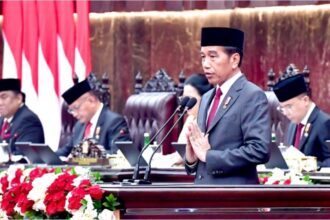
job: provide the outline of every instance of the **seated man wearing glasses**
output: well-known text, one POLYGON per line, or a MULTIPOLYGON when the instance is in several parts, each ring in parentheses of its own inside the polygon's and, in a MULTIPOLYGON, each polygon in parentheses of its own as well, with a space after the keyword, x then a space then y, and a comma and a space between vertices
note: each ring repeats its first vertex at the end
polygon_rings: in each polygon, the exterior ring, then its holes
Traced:
POLYGON ((281 81, 274 86, 274 91, 280 103, 278 110, 282 112, 291 122, 288 129, 288 136, 287 145, 293 145, 307 156, 315 156, 318 162, 318 166, 323 167, 330 167, 330 151, 325 142, 330 139, 330 116, 318 108, 308 95, 308 89, 304 79, 303 74, 298 74, 281 81))
POLYGON ((67 91, 61 95, 67 103, 69 107, 68 111, 78 120, 73 129, 73 134, 71 139, 66 145, 58 149, 56 153, 60 156, 67 156, 71 153, 72 149, 84 139, 89 138, 93 138, 106 149, 108 153, 112 154, 116 153, 117 149, 114 143, 116 141, 123 141, 130 140, 127 124, 124 118, 118 114, 111 111, 102 103, 92 89, 87 79, 66 90, 67 91))

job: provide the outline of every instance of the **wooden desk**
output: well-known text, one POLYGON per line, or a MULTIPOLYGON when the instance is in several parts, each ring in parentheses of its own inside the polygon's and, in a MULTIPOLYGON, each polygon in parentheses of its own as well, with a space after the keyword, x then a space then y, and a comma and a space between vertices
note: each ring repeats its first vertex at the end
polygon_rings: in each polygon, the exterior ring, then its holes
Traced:
POLYGON ((322 186, 263 186, 259 185, 251 186, 197 186, 190 184, 154 184, 150 186, 134 186, 112 185, 102 185, 104 189, 120 198, 122 205, 121 219, 128 219, 217 219, 221 218, 232 219, 265 219, 269 218, 302 219, 313 219, 317 218, 330 219, 330 187, 322 186))
MULTIPOLYGON (((177 182, 193 183, 194 179, 194 176, 188 175, 184 169, 185 168, 165 168, 163 169, 153 168, 151 172, 150 179, 154 182, 169 182, 174 183, 172 182, 179 183, 177 182)), ((133 172, 133 168, 117 169, 106 169, 102 168, 98 169, 94 168, 93 171, 97 171, 100 172, 103 181, 109 183, 113 181, 121 181, 125 179, 129 179, 132 178, 133 172)), ((143 178, 145 169, 143 166, 139 172, 140 174, 139 178, 143 178)))

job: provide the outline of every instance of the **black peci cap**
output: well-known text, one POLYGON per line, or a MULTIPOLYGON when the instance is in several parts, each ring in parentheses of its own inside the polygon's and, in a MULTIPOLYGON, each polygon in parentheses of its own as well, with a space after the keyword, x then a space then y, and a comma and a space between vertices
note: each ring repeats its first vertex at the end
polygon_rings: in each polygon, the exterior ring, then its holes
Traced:
POLYGON ((14 91, 21 92, 21 81, 19 79, 13 78, 7 78, 5 79, 1 79, 0 82, 0 91, 7 91, 9 90, 14 91))
POLYGON ((303 74, 295 74, 297 75, 292 76, 280 81, 274 86, 273 90, 279 101, 282 102, 286 101, 299 95, 305 93, 307 93, 308 90, 303 74))
POLYGON ((244 32, 240 30, 232 28, 222 27, 204 27, 203 29, 202 27, 201 38, 201 46, 226 46, 235 47, 241 49, 243 52, 244 40, 244 32))
POLYGON ((75 101, 81 96, 87 92, 89 92, 91 89, 91 87, 87 79, 84 80, 76 84, 70 88, 65 92, 62 95, 62 96, 67 103, 69 105, 73 103, 75 101))

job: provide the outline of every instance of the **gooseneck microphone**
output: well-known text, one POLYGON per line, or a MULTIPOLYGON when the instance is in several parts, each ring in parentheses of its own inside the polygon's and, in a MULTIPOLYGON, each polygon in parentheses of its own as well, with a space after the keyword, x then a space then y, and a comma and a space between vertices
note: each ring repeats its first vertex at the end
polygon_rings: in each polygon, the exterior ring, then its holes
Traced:
POLYGON ((143 152, 147 149, 150 144, 154 142, 154 141, 165 127, 172 119, 176 114, 177 113, 185 109, 186 106, 190 100, 190 98, 188 97, 183 97, 179 104, 179 105, 173 113, 158 131, 153 136, 148 143, 145 144, 141 150, 140 154, 138 156, 137 162, 134 168, 134 172, 132 178, 133 179, 125 180, 123 181, 126 182, 133 182, 138 178, 139 174, 140 166, 140 162, 143 152))
POLYGON ((16 141, 16 140, 18 137, 19 136, 18 133, 15 133, 11 138, 9 141, 8 146, 8 162, 7 160, 6 164, 13 164, 14 162, 12 160, 12 156, 14 148, 14 144, 16 141))
POLYGON ((155 150, 152 154, 149 160, 148 166, 147 166, 143 180, 139 180, 137 184, 151 184, 151 182, 149 179, 149 178, 151 171, 151 163, 153 158, 155 154, 159 149, 162 145, 163 143, 170 134, 175 127, 181 119, 187 112, 190 109, 197 103, 197 99, 195 98, 190 98, 190 99, 187 104, 182 113, 169 130, 164 137, 157 146, 155 150))

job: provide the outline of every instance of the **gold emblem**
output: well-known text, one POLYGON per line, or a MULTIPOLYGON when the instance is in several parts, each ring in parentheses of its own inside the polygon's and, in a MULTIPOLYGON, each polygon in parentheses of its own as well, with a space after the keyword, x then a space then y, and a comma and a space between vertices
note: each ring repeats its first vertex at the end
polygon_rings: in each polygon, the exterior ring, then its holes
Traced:
POLYGON ((223 108, 226 109, 228 106, 231 100, 231 97, 230 96, 228 97, 227 98, 225 101, 223 108))
POLYGON ((311 129, 311 123, 307 123, 304 129, 304 137, 308 137, 309 133, 311 129))
POLYGON ((99 140, 98 139, 100 138, 100 134, 101 128, 102 127, 98 126, 95 131, 95 139, 99 140))

